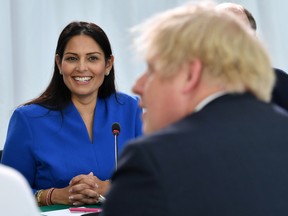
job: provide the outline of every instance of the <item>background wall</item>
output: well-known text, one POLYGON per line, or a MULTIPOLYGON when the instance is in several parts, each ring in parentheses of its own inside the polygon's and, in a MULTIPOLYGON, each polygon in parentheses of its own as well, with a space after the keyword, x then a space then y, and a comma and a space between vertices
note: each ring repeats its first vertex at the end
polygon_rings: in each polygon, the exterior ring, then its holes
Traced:
MULTIPOLYGON (((80 20, 94 22, 102 27, 110 39, 115 58, 116 79, 118 90, 131 94, 131 88, 136 78, 145 68, 144 62, 138 60, 130 47, 129 28, 155 13, 188 2, 183 0, 60 0, 1 0, 0 5, 1 32, 0 37, 0 150, 4 145, 9 119, 14 109, 19 105, 39 95, 46 87, 52 75, 54 60, 54 55, 57 39, 62 29, 71 21, 80 20)), ((287 42, 288 34, 288 28, 286 28, 288 1, 282 0, 230 0, 233 2, 241 4, 253 13, 258 25, 258 37, 263 40, 267 48, 271 54, 271 58, 274 66, 288 71, 288 46, 287 42)), ((219 3, 224 1, 218 0, 219 3)))

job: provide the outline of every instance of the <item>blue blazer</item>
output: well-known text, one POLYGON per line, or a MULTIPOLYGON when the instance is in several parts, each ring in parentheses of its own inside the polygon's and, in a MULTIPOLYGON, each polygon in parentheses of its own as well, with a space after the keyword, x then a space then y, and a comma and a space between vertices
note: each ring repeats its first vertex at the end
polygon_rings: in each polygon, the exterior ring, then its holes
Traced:
POLYGON ((124 215, 129 216, 253 216, 288 216, 288 118, 276 112, 271 104, 265 103, 248 94, 241 95, 225 95, 215 99, 198 112, 192 114, 171 126, 154 134, 140 138, 128 144, 121 157, 118 169, 112 178, 112 187, 106 198, 103 215, 108 216, 124 215))
POLYGON ((90 140, 86 127, 78 111, 72 102, 62 111, 62 115, 60 111, 53 111, 35 104, 20 107, 15 110, 10 120, 6 142, 4 148, 2 159, 3 164, 13 167, 19 171, 25 176, 33 190, 45 189, 53 187, 60 188, 66 187, 71 179, 77 175, 82 174, 87 174, 91 172, 102 180, 110 179, 112 173, 115 169, 114 140, 111 127, 114 122, 118 122, 121 126, 121 131, 118 138, 119 154, 121 153, 126 142, 142 134, 141 110, 138 106, 138 99, 124 94, 118 93, 117 98, 113 95, 106 99, 98 99, 94 115, 93 134, 93 141, 90 140))

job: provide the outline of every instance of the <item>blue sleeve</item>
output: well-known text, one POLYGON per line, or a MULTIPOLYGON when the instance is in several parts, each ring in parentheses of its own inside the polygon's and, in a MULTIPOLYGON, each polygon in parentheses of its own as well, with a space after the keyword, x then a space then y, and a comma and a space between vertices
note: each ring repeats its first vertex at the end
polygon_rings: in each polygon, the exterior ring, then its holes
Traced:
POLYGON ((23 113, 19 110, 15 110, 11 118, 9 123, 6 141, 4 145, 3 153, 2 158, 2 163, 9 166, 14 168, 24 175, 27 180, 32 188, 33 188, 36 166, 31 150, 31 146, 33 143, 33 138, 31 129, 28 120, 23 113))

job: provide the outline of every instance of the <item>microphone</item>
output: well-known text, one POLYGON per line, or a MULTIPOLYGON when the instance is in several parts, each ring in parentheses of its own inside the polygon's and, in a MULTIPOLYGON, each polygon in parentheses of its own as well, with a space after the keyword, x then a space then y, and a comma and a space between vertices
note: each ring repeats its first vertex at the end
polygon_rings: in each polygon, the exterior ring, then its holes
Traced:
POLYGON ((118 137, 120 133, 120 124, 116 122, 115 121, 112 125, 112 132, 114 136, 114 141, 115 157, 115 166, 117 170, 118 162, 118 137))

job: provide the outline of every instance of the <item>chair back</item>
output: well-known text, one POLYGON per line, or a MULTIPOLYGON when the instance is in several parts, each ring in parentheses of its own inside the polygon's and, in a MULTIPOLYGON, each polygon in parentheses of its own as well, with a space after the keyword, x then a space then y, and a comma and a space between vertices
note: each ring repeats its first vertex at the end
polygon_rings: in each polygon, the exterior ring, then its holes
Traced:
POLYGON ((21 215, 22 216, 40 216, 40 210, 37 205, 31 189, 27 181, 19 172, 14 169, 4 165, 0 163, 0 201, 1 199, 0 205, 1 215, 17 216, 21 215))

